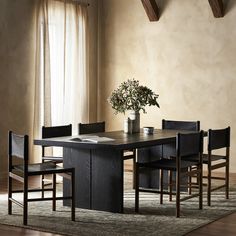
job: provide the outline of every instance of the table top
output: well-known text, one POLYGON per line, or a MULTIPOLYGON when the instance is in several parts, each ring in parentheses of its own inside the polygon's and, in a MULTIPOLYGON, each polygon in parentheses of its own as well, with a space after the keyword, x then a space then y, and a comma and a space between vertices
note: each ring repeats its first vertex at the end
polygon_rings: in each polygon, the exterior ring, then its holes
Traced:
POLYGON ((88 135, 95 135, 101 137, 107 137, 115 140, 113 141, 96 143, 85 141, 87 142, 72 140, 73 139, 80 136, 72 136, 52 138, 42 139, 35 139, 34 142, 35 145, 48 146, 56 146, 76 148, 95 149, 103 148, 128 149, 139 148, 153 146, 168 143, 175 142, 176 138, 176 134, 180 132, 183 133, 189 133, 193 131, 173 130, 163 129, 155 129, 153 134, 144 134, 142 130, 140 133, 127 134, 122 131, 114 131, 101 133, 91 134, 88 135))

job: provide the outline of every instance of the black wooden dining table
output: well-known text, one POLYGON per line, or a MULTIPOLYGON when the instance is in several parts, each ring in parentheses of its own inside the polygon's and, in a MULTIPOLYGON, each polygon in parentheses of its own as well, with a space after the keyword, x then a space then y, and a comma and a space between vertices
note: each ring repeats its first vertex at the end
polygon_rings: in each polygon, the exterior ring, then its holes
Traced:
MULTIPOLYGON (((169 155, 175 145, 176 135, 179 132, 183 132, 187 133, 190 131, 174 130, 169 130, 155 129, 153 134, 144 134, 143 132, 131 134, 127 134, 122 131, 116 131, 100 133, 96 133, 95 135, 101 137, 107 137, 113 139, 112 141, 98 143, 78 141, 77 136, 59 137, 55 138, 41 139, 34 139, 34 145, 53 146, 63 147, 63 163, 64 167, 75 167, 75 173, 76 207, 90 209, 112 212, 123 212, 124 204, 124 166, 123 151, 129 149, 136 149, 138 161, 148 161, 162 157, 163 155, 169 155)), ((141 173, 140 182, 141 187, 151 187, 156 188, 156 178, 158 178, 158 172, 147 173, 141 173)), ((63 194, 65 195, 69 193, 69 183, 65 180, 63 180, 63 194)), ((65 200, 64 205, 70 204, 65 200)))

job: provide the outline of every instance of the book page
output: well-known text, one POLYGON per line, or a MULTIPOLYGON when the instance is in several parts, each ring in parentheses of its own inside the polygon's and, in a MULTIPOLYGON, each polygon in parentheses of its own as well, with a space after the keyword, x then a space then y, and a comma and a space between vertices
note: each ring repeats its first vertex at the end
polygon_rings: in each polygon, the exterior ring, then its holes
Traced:
POLYGON ((115 140, 107 137, 94 137, 92 138, 86 138, 84 139, 83 137, 82 141, 95 142, 95 143, 106 142, 110 142, 115 140))
POLYGON ((86 142, 92 142, 96 143, 105 142, 109 142, 114 141, 114 139, 106 137, 102 137, 91 135, 80 135, 80 136, 70 139, 71 141, 86 142))

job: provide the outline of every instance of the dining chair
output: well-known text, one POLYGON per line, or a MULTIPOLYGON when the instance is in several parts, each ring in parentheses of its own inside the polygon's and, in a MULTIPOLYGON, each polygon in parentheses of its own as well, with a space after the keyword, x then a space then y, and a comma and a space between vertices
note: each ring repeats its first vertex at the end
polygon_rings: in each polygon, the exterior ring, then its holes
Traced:
POLYGON ((88 123, 79 123, 78 126, 78 134, 80 135, 84 134, 97 133, 105 132, 105 122, 103 121, 104 122, 88 123))
MULTIPOLYGON (((139 213, 139 174, 141 169, 161 170, 174 171, 176 172, 176 217, 180 217, 180 201, 187 200, 194 197, 199 197, 199 209, 202 209, 202 163, 203 141, 203 131, 199 132, 189 133, 178 133, 176 136, 176 154, 174 159, 172 158, 169 159, 165 158, 149 162, 143 163, 136 162, 136 176, 135 199, 135 211, 139 213), (182 181, 184 176, 197 176, 198 180, 198 193, 191 194, 181 198, 180 189, 181 191, 182 181), (192 157, 192 155, 196 157, 194 161, 189 161, 188 158, 192 157), (196 169, 188 168, 190 167, 196 167, 196 169), (182 160, 184 156, 185 160, 182 160)), ((160 194, 163 195, 163 177, 160 186, 160 194)), ((154 192, 151 189, 150 192, 154 192)))
POLYGON ((199 131, 200 131, 200 121, 185 121, 169 120, 163 119, 162 122, 162 129, 180 130, 199 131))
MULTIPOLYGON (((53 126, 47 127, 43 126, 42 129, 42 137, 43 139, 48 138, 62 137, 67 136, 71 136, 72 134, 72 126, 70 123, 69 125, 57 126, 53 126)), ((52 146, 42 146, 42 163, 49 161, 52 161, 58 164, 63 162, 63 157, 58 155, 55 156, 46 154, 46 149, 48 148, 52 148, 52 146)), ((45 185, 46 182, 51 182, 51 180, 46 179, 44 175, 42 175, 41 186, 42 184, 42 197, 44 197, 44 193, 45 185)))
POLYGON ((65 168, 57 166, 55 162, 49 162, 41 163, 29 164, 29 139, 28 135, 18 135, 9 130, 8 141, 8 214, 12 215, 12 202, 23 208, 23 224, 27 226, 28 220, 28 203, 38 201, 48 201, 52 200, 52 210, 55 211, 56 209, 56 201, 58 200, 71 199, 71 217, 72 221, 75 221, 75 172, 74 168, 65 168), (53 175, 53 185, 52 189, 47 189, 52 191, 52 197, 36 198, 29 198, 28 193, 31 192, 43 191, 40 189, 29 189, 29 178, 32 176, 38 176, 45 175, 49 174, 53 175), (56 197, 56 174, 63 175, 63 177, 71 180, 71 192, 70 196, 56 197), (23 185, 23 190, 13 190, 13 180, 20 181, 23 185), (13 197, 14 193, 18 193, 23 191, 23 202, 21 202, 17 199, 13 197), (20 159, 22 164, 19 164, 20 159))
MULTIPOLYGON (((162 122, 162 129, 178 130, 195 131, 200 131, 200 121, 191 121, 173 120, 169 120, 163 119, 162 122)), ((162 153, 163 157, 172 158, 174 157, 175 151, 175 144, 167 144, 162 146, 162 153)), ((172 194, 173 190, 172 186, 173 180, 173 172, 171 171, 170 170, 168 174, 169 178, 168 182, 169 192, 169 200, 172 201, 172 194)), ((192 183, 192 178, 190 175, 188 179, 189 183, 189 187, 188 190, 190 195, 192 190, 192 185, 194 185, 194 183, 192 183)), ((163 201, 163 196, 161 196, 160 198, 160 202, 162 205, 163 201)), ((162 172, 160 176, 164 176, 162 172)))
POLYGON ((230 147, 230 127, 226 127, 228 128, 220 129, 209 129, 208 134, 208 144, 207 153, 203 154, 203 165, 207 165, 207 175, 204 175, 203 178, 207 179, 207 200, 208 206, 211 206, 211 192, 215 191, 222 188, 225 188, 225 196, 227 200, 229 197, 229 169, 230 147), (221 168, 225 168, 225 175, 224 177, 214 176, 212 172, 219 169, 223 169, 221 168), (214 187, 212 187, 212 180, 223 180, 225 184, 217 185, 214 187), (221 151, 220 155, 219 151, 221 151))
MULTIPOLYGON (((101 122, 91 123, 79 123, 78 126, 78 133, 79 135, 93 133, 105 132, 105 121, 101 122)), ((136 150, 134 149, 130 150, 125 150, 123 153, 123 160, 127 160, 132 159, 133 161, 133 188, 135 188, 135 172, 136 154, 136 150)))

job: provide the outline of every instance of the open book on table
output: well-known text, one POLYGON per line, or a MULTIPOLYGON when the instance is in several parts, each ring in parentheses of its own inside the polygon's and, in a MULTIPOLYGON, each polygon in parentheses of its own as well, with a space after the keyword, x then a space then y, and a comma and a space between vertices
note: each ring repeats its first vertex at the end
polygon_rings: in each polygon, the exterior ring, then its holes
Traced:
POLYGON ((72 141, 85 142, 91 142, 95 143, 108 142, 115 141, 114 139, 106 137, 103 137, 91 135, 82 135, 71 139, 72 141))

